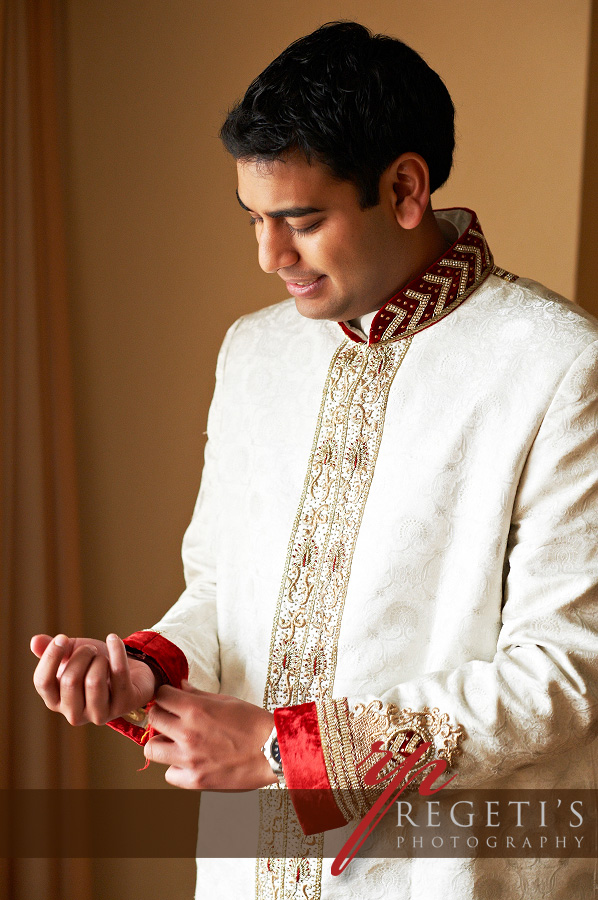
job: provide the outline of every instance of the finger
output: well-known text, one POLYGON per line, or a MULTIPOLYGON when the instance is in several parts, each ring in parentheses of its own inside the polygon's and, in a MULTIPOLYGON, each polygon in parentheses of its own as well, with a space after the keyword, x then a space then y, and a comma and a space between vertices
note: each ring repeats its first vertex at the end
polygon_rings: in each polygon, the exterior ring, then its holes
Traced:
POLYGON ((123 641, 115 634, 108 634, 106 641, 110 671, 111 709, 115 714, 122 714, 132 703, 132 686, 128 659, 123 641))
POLYGON ((56 710, 60 702, 60 685, 57 677, 59 668, 69 644, 69 640, 66 635, 59 634, 48 643, 34 672, 33 681, 37 691, 50 709, 56 710))
POLYGON ((180 748, 177 743, 162 735, 156 735, 149 740, 144 746, 144 754, 147 759, 156 762, 166 765, 181 764, 181 753, 180 748))
POLYGON ((32 637, 30 643, 30 650, 40 659, 51 640, 52 642, 52 636, 45 634, 37 634, 32 637))
POLYGON ((109 720, 110 696, 110 677, 108 660, 102 654, 96 654, 88 668, 84 678, 84 693, 85 701, 84 716, 90 721, 97 725, 103 725, 109 720))
POLYGON ((88 720, 83 715, 85 707, 85 696, 84 681, 88 669, 98 652, 96 647, 92 645, 83 645, 75 650, 68 662, 60 678, 60 709, 71 725, 78 725, 88 720))
POLYGON ((184 789, 199 789, 195 777, 189 769, 172 765, 165 771, 165 780, 172 785, 184 789))
POLYGON ((179 739, 181 735, 181 720, 179 716, 169 712, 155 704, 149 709, 148 716, 148 720, 149 724, 163 735, 173 740, 179 739))
POLYGON ((172 713, 177 715, 177 711, 184 705, 187 696, 185 692, 170 685, 161 685, 157 691, 154 698, 155 705, 154 708, 159 707, 172 713))
POLYGON ((158 690, 155 697, 156 704, 172 713, 180 715, 182 710, 188 707, 189 701, 189 694, 196 695, 198 699, 204 697, 208 698, 214 696, 208 692, 198 690, 194 688, 187 689, 177 688, 170 685, 162 685, 158 690))

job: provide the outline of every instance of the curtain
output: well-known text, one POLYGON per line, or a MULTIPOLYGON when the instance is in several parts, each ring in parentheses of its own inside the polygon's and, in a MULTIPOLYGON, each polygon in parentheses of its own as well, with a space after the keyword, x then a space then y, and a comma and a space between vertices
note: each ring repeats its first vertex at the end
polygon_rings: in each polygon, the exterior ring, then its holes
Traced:
MULTIPOLYGON (((85 734, 46 709, 31 684, 35 660, 28 647, 30 636, 35 632, 82 634, 72 384, 70 368, 61 140, 61 94, 57 62, 61 5, 50 0, 0 0, 0 144, 1 209, 0 214, 1 483, 0 494, 2 513, 0 659, 0 786, 4 799, 8 789, 84 788, 86 784, 85 734)), ((91 896, 88 861, 79 859, 3 859, 0 894, 10 900, 88 900, 91 896)))
POLYGON ((590 37, 587 90, 584 157, 582 177, 579 251, 577 273, 577 288, 576 299, 583 307, 594 315, 598 317, 598 299, 595 286, 595 269, 598 250, 598 3, 594 0, 591 11, 590 37))

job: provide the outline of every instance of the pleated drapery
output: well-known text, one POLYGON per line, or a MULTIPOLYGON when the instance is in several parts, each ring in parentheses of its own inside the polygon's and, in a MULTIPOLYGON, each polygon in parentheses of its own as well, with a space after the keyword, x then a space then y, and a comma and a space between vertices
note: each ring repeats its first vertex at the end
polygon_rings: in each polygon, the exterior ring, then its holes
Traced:
MULTIPOLYGON (((86 786, 85 734, 44 708, 31 683, 35 660, 28 647, 31 634, 36 632, 81 634, 81 598, 72 387, 70 365, 59 96, 56 71, 56 15, 61 8, 50 0, 0 0, 1 60, 0 118, 1 140, 0 163, 2 205, 0 218, 1 384, 1 458, 2 544, 0 649, 0 780, 1 789, 48 788, 82 788, 86 786)), ((87 859, 4 859, 0 894, 8 900, 89 900, 91 893, 87 859)))

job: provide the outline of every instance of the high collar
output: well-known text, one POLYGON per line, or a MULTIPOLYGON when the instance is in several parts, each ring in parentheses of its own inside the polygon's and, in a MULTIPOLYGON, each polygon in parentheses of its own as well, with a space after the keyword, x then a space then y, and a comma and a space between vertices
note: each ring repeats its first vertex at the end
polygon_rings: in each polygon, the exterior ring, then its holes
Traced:
MULTIPOLYGON (((435 215, 439 225, 446 234, 446 228, 459 235, 444 254, 397 293, 378 311, 371 325, 368 344, 386 343, 404 338, 433 325, 457 308, 486 278, 492 271, 493 259, 475 213, 467 208, 436 210, 435 215)), ((352 341, 366 343, 364 335, 346 322, 340 322, 340 327, 352 341)))

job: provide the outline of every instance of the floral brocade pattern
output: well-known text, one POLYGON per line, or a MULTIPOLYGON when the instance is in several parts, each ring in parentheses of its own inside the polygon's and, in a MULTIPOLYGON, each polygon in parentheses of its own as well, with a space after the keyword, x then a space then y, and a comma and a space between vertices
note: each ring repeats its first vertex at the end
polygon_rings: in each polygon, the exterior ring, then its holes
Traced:
MULTIPOLYGON (((331 694, 334 679, 338 641, 353 552, 374 471, 390 387, 410 344, 410 338, 398 344, 367 347, 344 342, 335 354, 328 373, 302 497, 292 531, 273 629, 264 704, 268 709, 322 700, 331 694)), ((260 833, 260 858, 257 863, 257 900, 284 900, 298 896, 316 900, 319 896, 321 860, 312 856, 316 845, 321 858, 322 837, 304 838, 285 790, 262 791, 260 833)))

